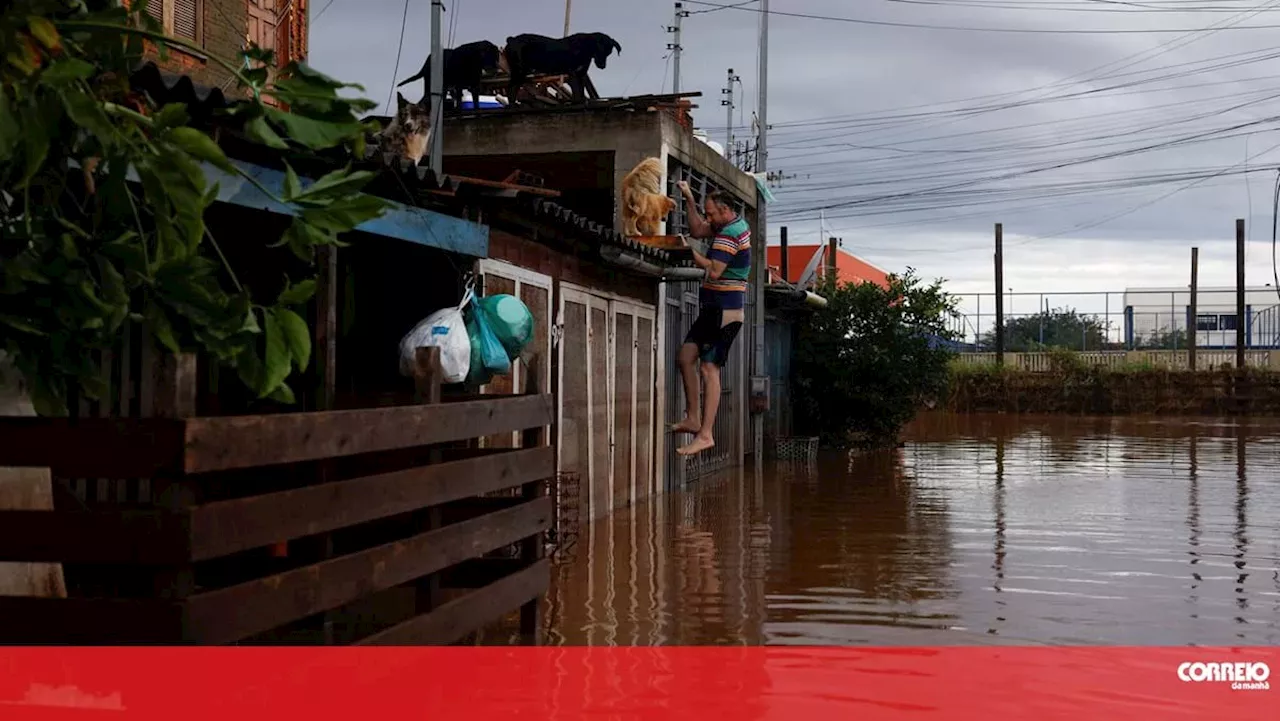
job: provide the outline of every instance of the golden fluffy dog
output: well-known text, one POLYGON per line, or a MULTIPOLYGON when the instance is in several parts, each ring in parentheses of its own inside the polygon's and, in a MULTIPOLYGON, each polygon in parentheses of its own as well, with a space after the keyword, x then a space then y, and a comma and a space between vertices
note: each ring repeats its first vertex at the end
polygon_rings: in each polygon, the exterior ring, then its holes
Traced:
POLYGON ((624 235, 630 236, 647 235, 659 235, 660 225, 676 206, 675 201, 663 194, 661 186, 662 169, 660 158, 651 157, 643 160, 625 176, 622 183, 621 194, 623 217, 624 235))

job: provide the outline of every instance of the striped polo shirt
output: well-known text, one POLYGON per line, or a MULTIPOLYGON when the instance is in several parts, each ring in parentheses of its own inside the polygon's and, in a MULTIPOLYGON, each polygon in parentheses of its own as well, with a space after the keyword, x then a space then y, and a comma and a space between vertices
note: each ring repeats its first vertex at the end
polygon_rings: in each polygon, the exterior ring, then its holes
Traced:
POLYGON ((714 306, 727 310, 743 309, 745 304, 745 297, 751 265, 750 230, 745 220, 739 216, 718 231, 712 241, 711 247, 706 257, 710 260, 725 262, 726 268, 718 279, 712 280, 708 277, 701 286, 700 301, 703 306, 714 306))

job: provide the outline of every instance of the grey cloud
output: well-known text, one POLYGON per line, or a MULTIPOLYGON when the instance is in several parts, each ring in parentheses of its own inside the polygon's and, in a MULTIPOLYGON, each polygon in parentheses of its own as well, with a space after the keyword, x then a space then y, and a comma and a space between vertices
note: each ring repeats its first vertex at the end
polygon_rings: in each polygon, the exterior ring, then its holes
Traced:
MULTIPOLYGON (((872 132, 838 125, 825 128, 786 126, 820 117, 895 112, 896 108, 1040 88, 1143 51, 1158 56, 1118 72, 1131 72, 1267 48, 1274 31, 1220 32, 1177 48, 1177 35, 1067 35, 971 33, 876 27, 774 16, 770 36, 770 120, 775 126, 770 168, 802 176, 783 182, 768 226, 771 240, 785 217, 793 242, 817 240, 816 212, 793 214, 796 209, 896 192, 908 192, 1153 142, 1280 113, 1277 99, 1192 122, 1062 148, 965 155, 949 151, 989 147, 1010 148, 1159 124, 1262 97, 1257 90, 1277 87, 1275 81, 1242 82, 1276 73, 1277 61, 1257 62, 1164 83, 1167 92, 1108 94, 955 118, 888 124, 872 132), (826 143, 892 145, 945 152, 897 154, 846 147, 818 147, 817 134, 833 136, 826 143), (1069 127, 1037 124, 1093 115, 1069 127), (1178 101, 1186 104, 1162 110, 1144 110, 1178 101), (949 139, 921 140, 952 133, 970 133, 949 139), (896 179, 880 187, 853 184, 896 179)), ((1264 242, 1250 249, 1250 279, 1269 279, 1272 173, 1224 176, 1151 203, 1180 184, 1028 199, 1026 189, 1036 185, 1232 166, 1245 159, 1246 139, 1236 137, 975 186, 1018 189, 1019 197, 990 197, 998 202, 918 211, 922 203, 873 203, 857 209, 890 211, 858 217, 850 207, 830 210, 826 226, 852 250, 893 271, 912 264, 927 276, 948 276, 958 291, 989 284, 991 226, 999 220, 1013 239, 1055 236, 1023 243, 1010 253, 1005 273, 1021 287, 1090 288, 1181 283, 1189 246, 1200 243, 1206 275, 1220 272, 1213 259, 1222 254, 1229 283, 1233 218, 1250 217, 1250 238, 1264 242)), ((831 0, 774 1, 775 10, 923 23, 997 27, 1071 27, 1080 28, 1203 27, 1229 19, 1226 13, 1135 13, 1023 11, 831 0)), ((323 71, 367 86, 367 96, 382 103, 387 97, 404 4, 398 0, 337 0, 313 28, 313 61, 323 71)), ((625 52, 592 76, 603 94, 634 94, 670 89, 666 45, 673 4, 664 0, 576 0, 572 30, 602 30, 619 38, 625 52)), ((728 66, 742 76, 747 124, 755 105, 758 13, 728 10, 691 16, 685 21, 682 87, 704 92, 694 117, 719 141, 724 135, 720 92, 728 66)), ((456 14, 455 43, 485 38, 498 42, 517 32, 561 33, 563 0, 450 0, 446 23, 456 14)), ((429 48, 429 3, 411 3, 398 80, 418 69, 429 48)), ((1273 126, 1263 125, 1247 140, 1250 154, 1280 143, 1273 126)), ((1251 160, 1251 167, 1276 167, 1280 148, 1251 160)), ((1280 12, 1267 12, 1245 23, 1280 23, 1280 12)), ((1124 76, 1070 88, 1080 90, 1140 77, 1124 76)), ((971 193, 948 201, 978 201, 971 193)), ((422 90, 416 85, 405 95, 416 99, 422 90)))

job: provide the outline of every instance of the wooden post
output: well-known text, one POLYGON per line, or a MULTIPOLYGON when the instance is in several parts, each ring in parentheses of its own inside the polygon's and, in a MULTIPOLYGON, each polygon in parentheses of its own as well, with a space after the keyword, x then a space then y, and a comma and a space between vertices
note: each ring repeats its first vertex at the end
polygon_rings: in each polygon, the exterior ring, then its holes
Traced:
POLYGON ((1236 363, 1236 367, 1242 370, 1245 366, 1245 236, 1245 219, 1236 219, 1236 363))
MULTIPOLYGON (((163 418, 188 418, 196 415, 197 386, 197 359, 194 353, 172 354, 152 354, 154 361, 150 370, 154 385, 151 410, 153 416, 163 418)), ((169 476, 152 480, 153 502, 157 507, 172 511, 181 511, 197 504, 198 500, 194 483, 182 477, 169 476)), ((182 599, 196 592, 193 565, 186 564, 161 569, 154 577, 154 589, 160 597, 168 599, 182 599)))
POLYGON ((331 410, 335 408, 336 384, 337 291, 337 248, 325 244, 317 249, 318 274, 316 296, 315 354, 319 378, 318 398, 316 406, 318 410, 331 410))
MULTIPOLYGON (((535 599, 520 607, 520 633, 527 644, 537 645, 541 625, 539 615, 539 599, 535 599)), ((539 533, 520 542, 520 557, 523 564, 530 565, 542 559, 545 552, 545 534, 539 533)), ((541 356, 535 355, 526 366, 527 374, 526 395, 536 395, 540 392, 538 370, 541 364, 541 356)), ((520 495, 525 502, 533 500, 545 494, 547 483, 545 479, 534 482, 522 484, 520 495)), ((531 448, 541 445, 542 435, 542 427, 525 429, 521 435, 521 448, 531 448)))
POLYGON ((418 347, 415 352, 414 380, 415 386, 415 401, 422 404, 436 404, 441 402, 441 389, 443 374, 440 347, 436 346, 418 347))
POLYGON ((789 272, 788 245, 788 230, 785 225, 780 228, 780 274, 784 283, 790 283, 789 272))
MULTIPOLYGON (((416 348, 413 373, 415 388, 415 402, 422 404, 437 404, 441 402, 441 389, 443 374, 441 355, 441 348, 436 345, 416 348)), ((440 574, 434 573, 418 580, 415 586, 415 614, 420 615, 431 611, 438 605, 440 598, 440 574)), ((437 506, 426 509, 422 516, 424 533, 440 528, 443 523, 441 508, 437 506)), ((441 463, 442 453, 438 450, 432 450, 429 455, 429 463, 441 463)))
POLYGON ((1198 303, 1197 299, 1198 293, 1198 247, 1192 247, 1191 255, 1190 309, 1188 323, 1188 369, 1195 372, 1197 365, 1198 323, 1198 303))
POLYGON ((996 305, 995 310, 995 342, 996 362, 997 366, 1004 366, 1004 331, 1003 292, 1003 232, 1002 223, 995 223, 995 253, 994 257, 996 305))
POLYGON ((837 282, 837 239, 832 236, 829 240, 827 260, 828 277, 832 283, 837 282))

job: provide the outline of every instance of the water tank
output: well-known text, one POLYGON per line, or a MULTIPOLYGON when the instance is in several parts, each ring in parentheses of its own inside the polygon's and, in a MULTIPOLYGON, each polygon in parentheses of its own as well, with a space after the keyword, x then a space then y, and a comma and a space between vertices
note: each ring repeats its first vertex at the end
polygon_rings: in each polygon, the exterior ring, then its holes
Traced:
POLYGON ((705 144, 712 148, 715 152, 723 157, 725 153, 724 147, 720 144, 710 139, 706 131, 700 130, 694 130, 694 137, 705 144))
MULTIPOLYGON (((481 95, 479 98, 478 108, 501 108, 505 106, 497 100, 496 96, 488 95, 481 95)), ((461 102, 461 109, 473 109, 477 106, 469 92, 464 92, 462 97, 466 98, 461 102)))

